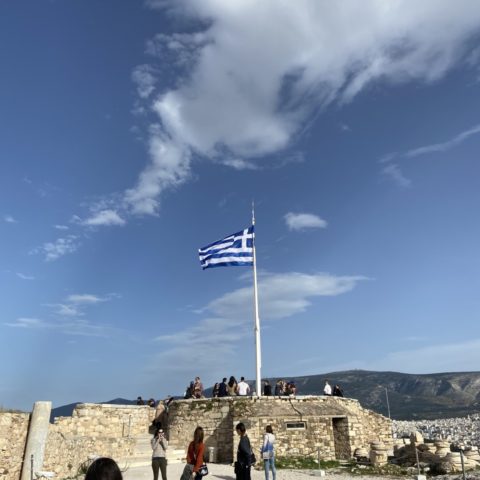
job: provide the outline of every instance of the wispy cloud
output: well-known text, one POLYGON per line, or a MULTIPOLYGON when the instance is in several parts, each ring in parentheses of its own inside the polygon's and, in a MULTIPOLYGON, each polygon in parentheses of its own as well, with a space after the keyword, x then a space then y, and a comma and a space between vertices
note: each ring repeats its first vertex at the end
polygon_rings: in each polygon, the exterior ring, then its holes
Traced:
MULTIPOLYGON (((251 333, 252 304, 252 286, 240 288, 214 299, 198 312, 207 315, 198 324, 188 329, 157 337, 158 341, 165 345, 163 351, 154 357, 159 361, 154 365, 165 364, 179 372, 191 372, 191 346, 193 342, 203 353, 196 361, 195 367, 198 372, 202 370, 216 373, 236 358, 238 346, 242 344, 241 340, 251 333), (222 364, 219 368, 218 362, 219 354, 222 359, 222 364), (185 362, 180 361, 184 358, 185 362)), ((259 295, 262 299, 260 315, 263 323, 287 318, 306 311, 314 299, 324 296, 336 296, 350 291, 367 278, 362 276, 336 276, 325 273, 313 274, 314 275, 292 272, 283 274, 274 274, 262 273, 259 279, 259 295)))
POLYGON ((403 152, 391 152, 381 157, 378 163, 387 165, 381 169, 381 174, 391 179, 399 186, 403 188, 408 188, 412 186, 412 181, 404 176, 398 163, 393 163, 401 160, 414 158, 432 153, 442 153, 458 146, 474 135, 480 134, 480 124, 460 133, 446 141, 419 147, 403 152))
POLYGON ((451 149, 461 144, 471 137, 475 135, 480 134, 480 124, 479 124, 463 132, 444 142, 433 144, 428 145, 420 147, 408 151, 403 155, 408 158, 418 157, 418 156, 436 152, 443 152, 451 149))
POLYGON ((389 164, 382 169, 382 174, 387 177, 394 181, 399 187, 406 188, 410 188, 412 185, 412 181, 404 176, 398 164, 391 163, 393 164, 389 164))
POLYGON ((105 296, 101 296, 92 294, 70 294, 62 303, 54 303, 44 304, 44 306, 52 308, 55 314, 61 316, 74 317, 85 316, 84 308, 95 305, 100 303, 109 301, 115 298, 119 298, 119 294, 109 294, 105 296))
POLYGON ((72 294, 67 297, 68 302, 79 304, 95 304, 107 301, 113 298, 118 296, 114 294, 110 294, 107 296, 100 296, 92 294, 72 294))
POLYGON ((59 238, 53 242, 45 242, 42 246, 34 248, 30 253, 33 254, 43 254, 46 261, 53 261, 67 254, 73 253, 77 250, 80 245, 79 241, 78 236, 74 235, 69 235, 65 237, 59 238))
POLYGON ((151 128, 149 144, 149 150, 151 162, 148 166, 140 175, 136 185, 125 192, 125 200, 132 213, 138 215, 144 215, 148 214, 153 215, 157 214, 159 206, 159 196, 166 189, 181 185, 190 177, 191 173, 190 167, 191 157, 191 152, 181 143, 175 141, 163 133, 158 125, 151 128))
POLYGON ((259 169, 259 166, 253 162, 238 158, 234 159, 230 159, 226 159, 221 162, 222 164, 233 168, 236 170, 255 170, 259 169))
POLYGON ((61 225, 57 224, 58 225, 54 225, 54 228, 58 230, 63 230, 61 231, 69 230, 69 227, 65 225, 61 225))
POLYGON ((55 313, 58 315, 63 316, 67 316, 71 317, 82 316, 83 312, 79 311, 75 306, 59 303, 56 303, 52 304, 45 304, 44 306, 53 308, 55 313))
POLYGON ((13 216, 9 215, 4 215, 3 218, 4 222, 9 223, 17 223, 17 221, 13 216))
POLYGON ((126 224, 126 222, 115 210, 108 209, 97 212, 88 218, 81 222, 84 226, 122 226, 126 224))
POLYGON ((153 93, 155 89, 156 79, 154 75, 154 70, 151 65, 139 65, 133 70, 132 74, 132 78, 133 82, 137 85, 137 92, 140 98, 145 99, 149 97, 153 93))
POLYGON ((23 280, 34 280, 35 278, 34 276, 30 275, 28 275, 17 272, 16 274, 17 276, 18 277, 23 280))
POLYGON ((14 328, 34 330, 52 330, 66 335, 104 337, 111 335, 114 330, 112 327, 104 325, 97 325, 84 319, 74 319, 54 321, 48 321, 36 318, 20 317, 12 322, 8 322, 4 325, 14 328))
POLYGON ((45 328, 48 324, 42 320, 36 318, 24 317, 20 317, 14 321, 5 323, 6 326, 17 328, 45 328))
POLYGON ((287 227, 291 230, 299 231, 316 228, 326 228, 328 224, 325 220, 314 214, 308 213, 298 213, 288 212, 284 217, 287 227))

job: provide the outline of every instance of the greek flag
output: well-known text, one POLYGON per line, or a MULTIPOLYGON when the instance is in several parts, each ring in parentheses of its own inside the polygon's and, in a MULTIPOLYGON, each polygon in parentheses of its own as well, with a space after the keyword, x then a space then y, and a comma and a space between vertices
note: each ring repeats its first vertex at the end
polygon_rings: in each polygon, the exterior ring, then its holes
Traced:
POLYGON ((203 269, 224 266, 253 266, 253 251, 254 225, 199 249, 199 256, 201 265, 203 269))

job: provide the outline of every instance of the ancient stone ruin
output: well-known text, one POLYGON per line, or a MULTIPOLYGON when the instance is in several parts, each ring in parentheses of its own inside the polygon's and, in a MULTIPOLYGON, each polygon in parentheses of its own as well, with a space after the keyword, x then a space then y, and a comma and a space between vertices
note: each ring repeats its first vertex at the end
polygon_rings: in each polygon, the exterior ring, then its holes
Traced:
POLYGON ((462 452, 463 454, 463 468, 466 470, 477 469, 480 465, 480 455, 477 446, 470 446, 460 452, 451 450, 457 448, 447 440, 442 439, 426 442, 420 432, 412 432, 409 438, 396 439, 394 445, 394 457, 393 462, 406 467, 419 467, 424 472, 439 474, 462 472, 462 452))
MULTIPOLYGON (((393 451, 392 427, 389 419, 361 407, 357 400, 335 397, 299 396, 294 398, 286 397, 245 397, 180 400, 174 401, 169 407, 167 432, 169 439, 168 462, 182 462, 186 455, 186 449, 196 426, 200 425, 204 428, 206 446, 217 462, 232 463, 236 448, 235 425, 241 421, 245 423, 253 447, 259 449, 266 424, 272 425, 277 438, 277 456, 320 458, 324 460, 353 458, 355 452, 362 451, 382 461, 386 451, 393 451)), ((34 479, 40 472, 53 472, 56 478, 71 478, 76 476, 81 466, 96 456, 111 456, 123 467, 151 464, 150 429, 155 410, 147 406, 131 406, 84 404, 77 405, 71 417, 58 417, 52 425, 48 420, 51 407, 50 402, 36 402, 33 414, 0 412, 0 480, 30 480, 32 454, 34 479)))

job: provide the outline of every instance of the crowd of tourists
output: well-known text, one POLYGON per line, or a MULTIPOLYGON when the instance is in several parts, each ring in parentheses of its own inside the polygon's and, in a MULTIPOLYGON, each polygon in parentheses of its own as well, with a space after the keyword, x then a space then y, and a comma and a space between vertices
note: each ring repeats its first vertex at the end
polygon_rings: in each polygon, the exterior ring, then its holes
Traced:
MULTIPOLYGON (((214 384, 211 396, 214 398, 227 397, 255 395, 255 393, 242 375, 239 383, 234 376, 231 376, 227 382, 227 377, 223 378, 221 382, 214 384)), ((293 380, 287 381, 278 378, 273 387, 268 380, 264 380, 263 385, 263 396, 295 396, 297 393, 297 386, 293 380)), ((186 389, 184 396, 185 399, 193 399, 205 398, 203 385, 199 376, 192 380, 186 389)), ((329 396, 334 396, 343 397, 343 391, 339 385, 331 386, 326 379, 323 394, 329 396)))

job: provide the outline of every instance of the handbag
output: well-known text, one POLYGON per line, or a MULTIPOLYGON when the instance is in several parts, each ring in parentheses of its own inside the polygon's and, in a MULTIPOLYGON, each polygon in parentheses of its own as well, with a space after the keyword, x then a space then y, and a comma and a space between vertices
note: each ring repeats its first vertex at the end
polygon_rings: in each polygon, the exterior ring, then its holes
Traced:
POLYGON ((267 449, 263 451, 262 452, 262 456, 263 460, 269 460, 271 457, 271 452, 268 447, 269 447, 269 440, 267 437, 267 449))
POLYGON ((203 463, 205 464, 202 464, 197 473, 201 475, 201 476, 205 476, 208 475, 209 471, 208 470, 207 464, 203 463))

